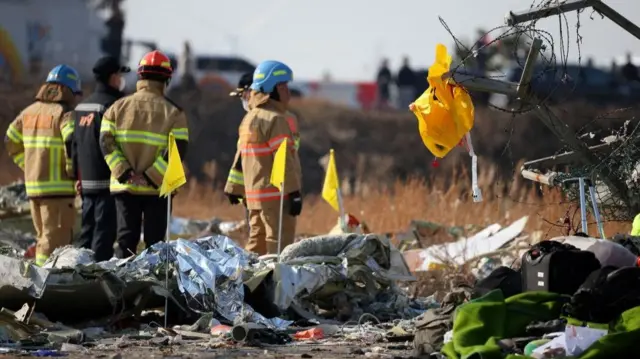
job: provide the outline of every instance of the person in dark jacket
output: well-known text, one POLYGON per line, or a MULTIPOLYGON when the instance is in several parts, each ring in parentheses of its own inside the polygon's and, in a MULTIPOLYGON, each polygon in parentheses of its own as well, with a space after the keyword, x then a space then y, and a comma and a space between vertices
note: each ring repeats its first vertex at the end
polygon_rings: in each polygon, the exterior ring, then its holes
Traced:
POLYGON ((399 71, 397 76, 396 81, 398 88, 398 108, 401 110, 407 110, 409 106, 417 97, 415 83, 416 85, 415 73, 411 68, 409 64, 409 57, 404 57, 402 66, 399 71))
POLYGON ((378 71, 376 81, 378 89, 378 104, 379 108, 385 109, 389 107, 390 95, 390 86, 393 80, 391 72, 389 68, 388 61, 387 59, 383 59, 380 67, 378 71))
POLYGON ((122 74, 130 72, 129 68, 121 65, 118 59, 109 55, 98 60, 93 69, 97 84, 94 92, 75 107, 73 114, 74 123, 73 146, 73 160, 78 170, 78 182, 75 188, 80 192, 82 199, 82 228, 77 246, 93 250, 95 261, 101 261, 108 260, 113 257, 116 234, 116 206, 109 189, 111 172, 101 151, 99 140, 102 117, 108 108, 117 100, 125 96, 122 91, 126 85, 122 74))

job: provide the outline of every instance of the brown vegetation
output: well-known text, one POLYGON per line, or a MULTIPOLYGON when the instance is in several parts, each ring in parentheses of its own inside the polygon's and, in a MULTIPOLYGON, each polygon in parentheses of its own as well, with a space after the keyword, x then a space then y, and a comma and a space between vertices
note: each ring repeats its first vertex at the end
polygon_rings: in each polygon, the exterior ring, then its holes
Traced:
MULTIPOLYGON (((437 169, 431 166, 432 157, 420 140, 415 119, 411 113, 388 113, 355 111, 320 102, 304 100, 292 106, 299 118, 302 143, 300 154, 303 164, 306 197, 298 231, 308 233, 324 233, 336 224, 337 216, 317 195, 321 188, 324 172, 321 161, 331 147, 335 149, 338 169, 345 182, 345 205, 348 211, 366 222, 373 231, 392 232, 405 228, 412 219, 422 219, 445 224, 467 224, 486 225, 497 222, 505 223, 529 214, 529 230, 542 230, 551 235, 562 234, 562 221, 567 213, 573 216, 576 205, 564 202, 558 192, 546 190, 541 192, 515 174, 521 159, 533 159, 554 154, 563 146, 540 121, 531 114, 515 115, 488 108, 476 108, 476 125, 472 132, 475 150, 480 157, 481 185, 486 201, 474 204, 469 197, 469 181, 464 170, 470 165, 466 152, 457 149, 445 159, 437 169)), ((190 182, 178 197, 175 215, 199 218, 221 217, 227 219, 241 219, 244 215, 242 207, 229 205, 220 191, 235 151, 238 124, 242 115, 241 104, 226 97, 194 93, 179 93, 171 95, 185 110, 190 120, 191 143, 187 164, 191 177, 190 182)), ((573 103, 555 111, 572 127, 595 132, 599 138, 620 127, 626 118, 631 120, 634 110, 623 115, 596 117, 608 111, 587 104, 573 103)), ((0 131, 4 132, 12 119, 31 101, 34 88, 23 88, 10 91, 0 90, 0 131)), ((0 184, 19 178, 20 174, 6 156, 4 149, 0 145, 0 184)), ((607 223, 607 234, 629 230, 629 223, 607 223)))
MULTIPOLYGON (((485 173, 479 178, 485 201, 474 204, 469 195, 469 182, 463 175, 452 185, 446 185, 443 180, 424 180, 414 179, 404 182, 398 181, 389 189, 374 190, 366 195, 347 195, 344 200, 346 210, 365 222, 373 232, 381 233, 396 232, 406 229, 411 220, 419 219, 446 225, 465 225, 469 224, 485 226, 495 223, 507 224, 526 215, 530 217, 527 227, 528 231, 541 230, 546 238, 566 234, 565 217, 569 217, 574 230, 580 226, 579 214, 576 204, 565 202, 561 194, 555 190, 544 190, 541 197, 533 187, 515 178, 514 183, 507 195, 503 195, 505 189, 498 187, 488 174, 485 173)), ((238 220, 244 217, 244 208, 238 205, 232 207, 221 194, 192 180, 177 198, 175 205, 175 215, 194 218, 207 219, 214 216, 229 220, 238 220)), ((303 213, 299 218, 298 233, 327 233, 337 223, 338 214, 317 195, 309 195, 305 197, 303 213)), ((605 226, 605 233, 610 236, 616 233, 630 231, 630 223, 622 222, 607 222, 605 226)), ((590 223, 589 230, 594 236, 598 231, 594 224, 590 223)))

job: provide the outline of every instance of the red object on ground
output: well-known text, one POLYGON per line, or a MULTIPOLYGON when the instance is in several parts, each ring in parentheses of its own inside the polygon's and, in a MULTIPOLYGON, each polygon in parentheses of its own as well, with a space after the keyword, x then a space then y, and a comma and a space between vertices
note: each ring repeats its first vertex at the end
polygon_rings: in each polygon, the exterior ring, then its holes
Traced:
POLYGON ((636 266, 639 267, 640 267, 640 255, 637 259, 636 266))
POLYGON ((29 259, 35 258, 36 249, 36 245, 35 243, 28 247, 24 254, 24 258, 29 259))
POLYGON ((301 340, 305 340, 320 339, 324 338, 324 331, 320 328, 313 328, 308 330, 300 331, 298 332, 293 335, 295 339, 301 340))
POLYGON ((347 225, 350 227, 356 227, 360 225, 360 221, 354 216, 350 214, 347 214, 347 225))
POLYGON ((433 168, 437 168, 439 167, 439 163, 437 159, 434 159, 432 162, 432 166, 433 168))
POLYGON ((229 326, 221 324, 214 326, 210 329, 210 333, 215 336, 223 335, 230 332, 232 328, 229 326))

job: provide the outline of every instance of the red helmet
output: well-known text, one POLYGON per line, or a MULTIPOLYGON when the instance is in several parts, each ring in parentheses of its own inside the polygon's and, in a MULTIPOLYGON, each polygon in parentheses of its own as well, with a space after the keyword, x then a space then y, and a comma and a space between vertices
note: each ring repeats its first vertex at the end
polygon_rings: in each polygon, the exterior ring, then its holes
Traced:
POLYGON ((137 73, 141 75, 142 74, 151 74, 162 75, 167 77, 171 77, 173 73, 173 70, 171 65, 171 61, 168 56, 161 52, 157 50, 155 50, 144 55, 140 61, 138 67, 137 73))

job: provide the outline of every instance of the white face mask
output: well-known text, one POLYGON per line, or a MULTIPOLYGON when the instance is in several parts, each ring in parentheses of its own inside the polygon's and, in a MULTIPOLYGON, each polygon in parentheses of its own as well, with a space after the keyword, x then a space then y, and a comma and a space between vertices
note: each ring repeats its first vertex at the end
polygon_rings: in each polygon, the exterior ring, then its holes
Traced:
POLYGON ((242 99, 241 100, 243 109, 247 112, 249 112, 248 100, 242 99))
POLYGON ((121 77, 120 80, 119 88, 118 88, 120 92, 124 91, 124 90, 126 86, 126 81, 124 77, 121 77))

